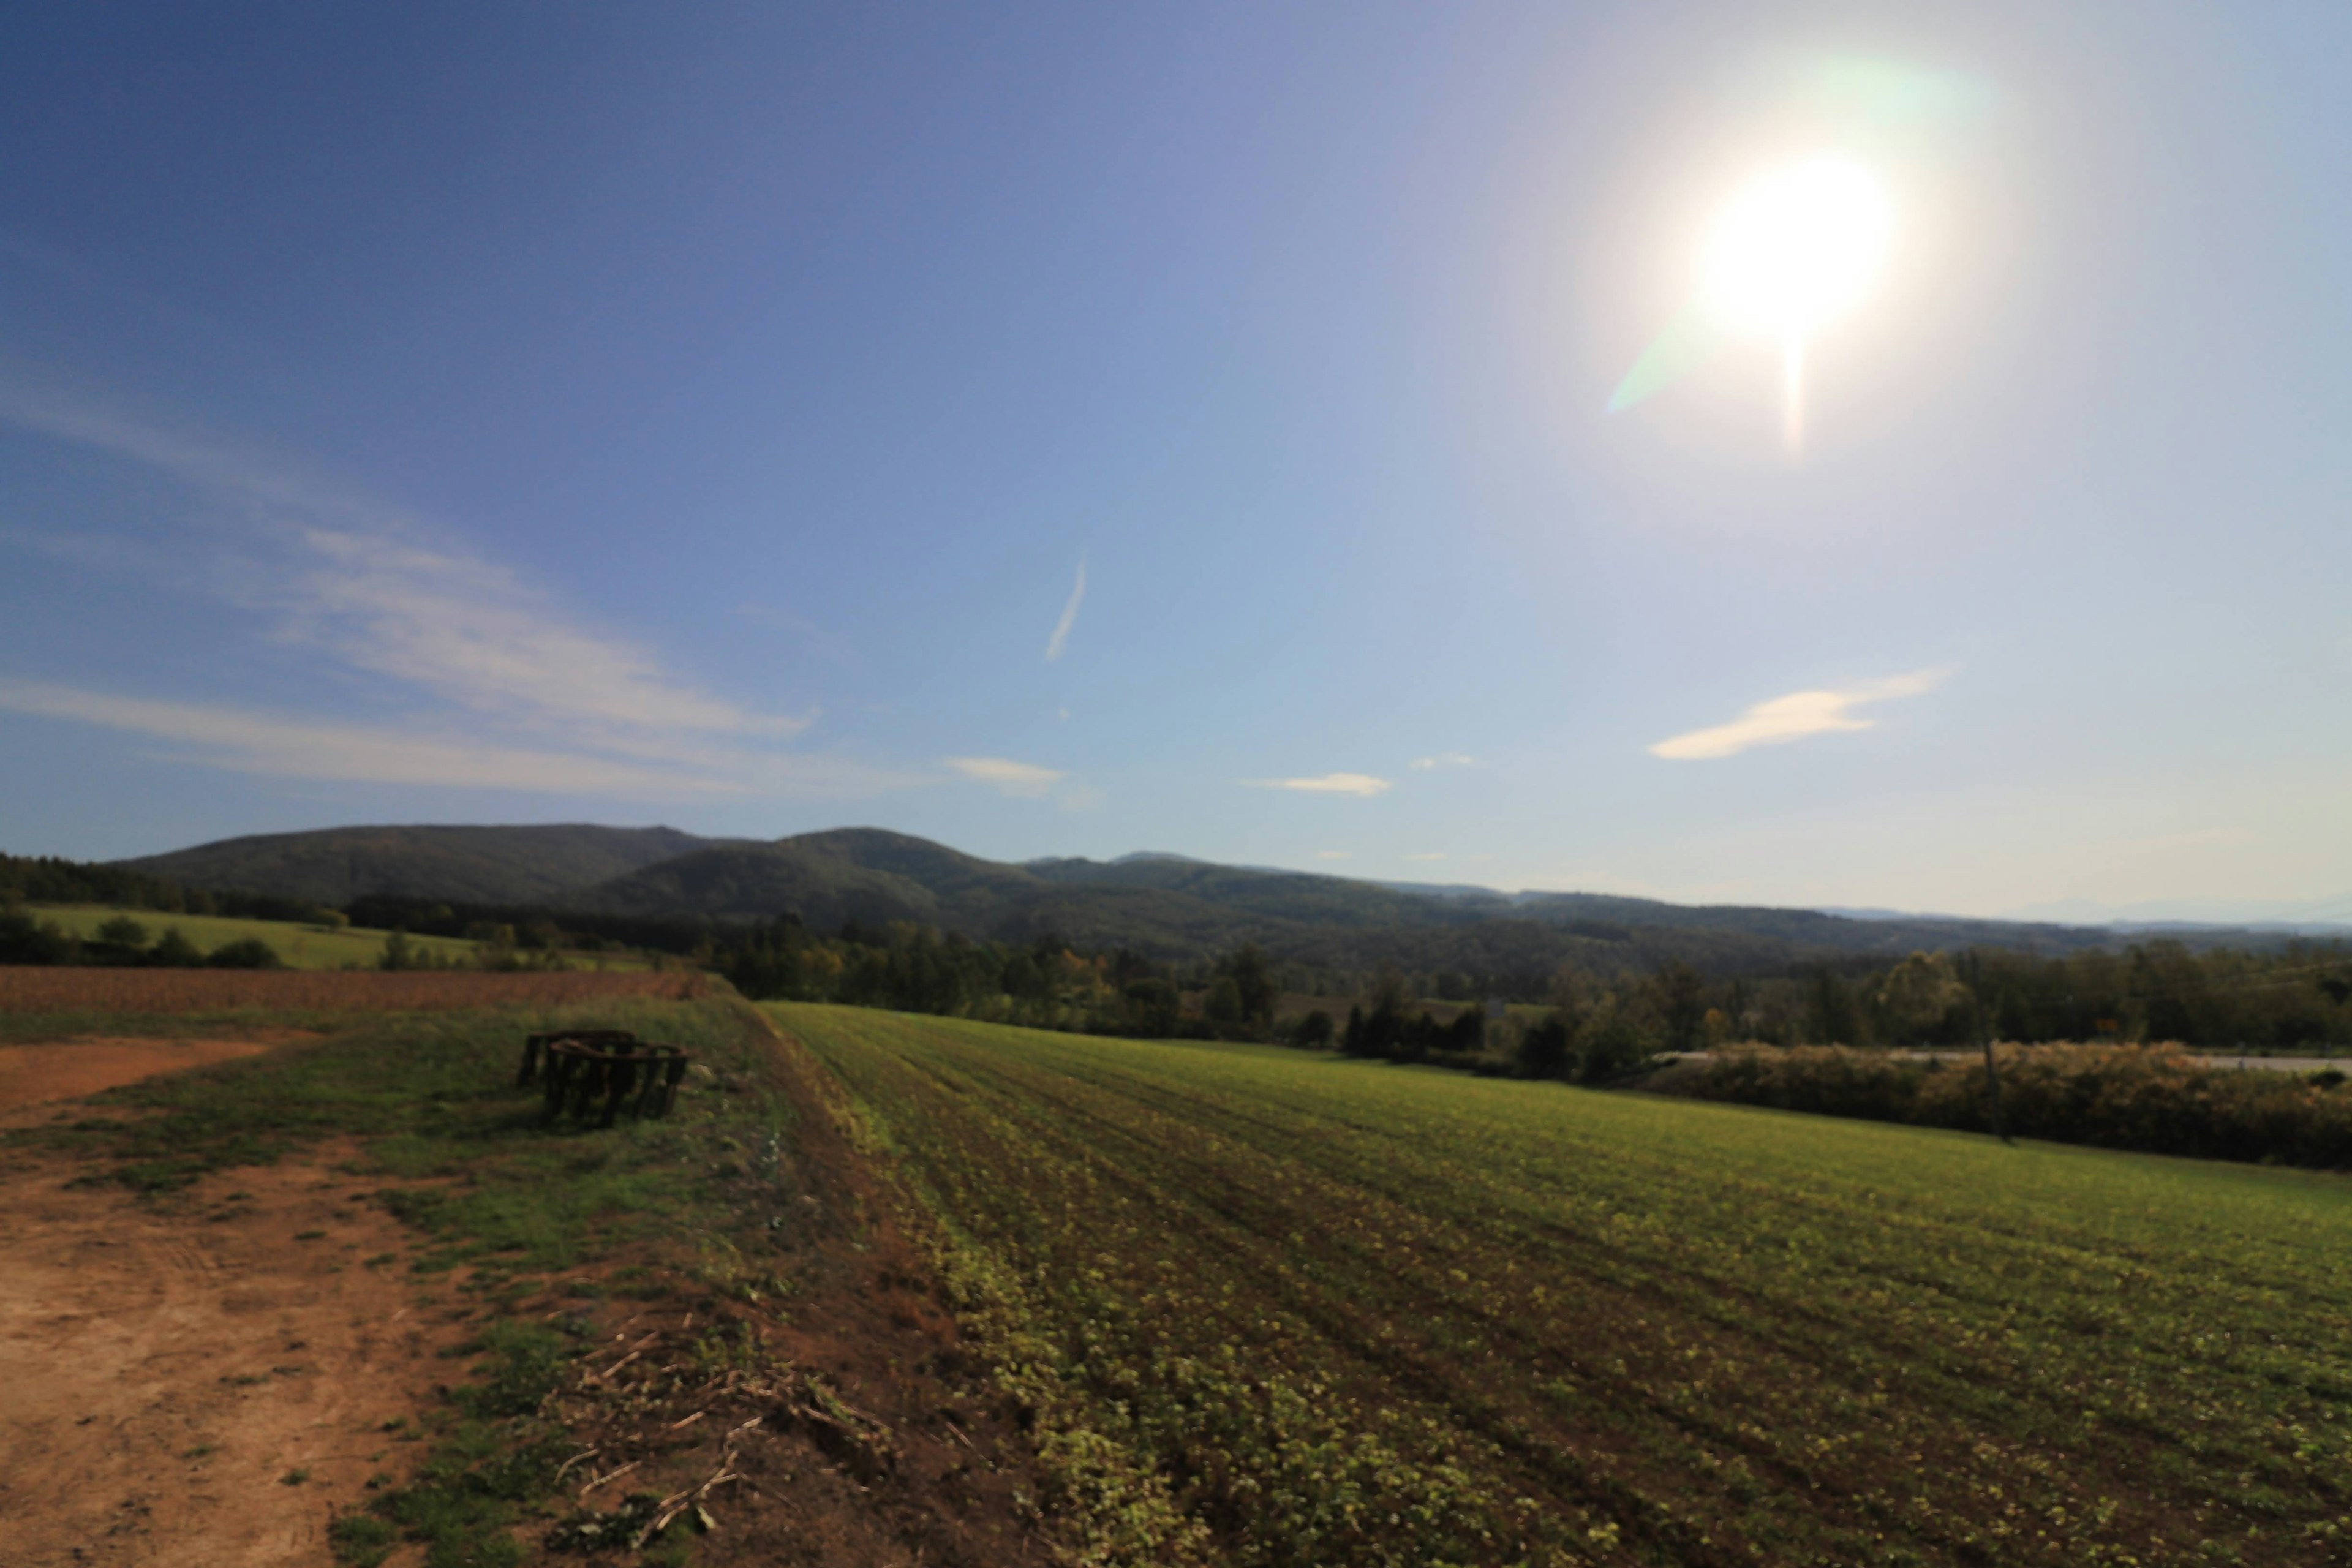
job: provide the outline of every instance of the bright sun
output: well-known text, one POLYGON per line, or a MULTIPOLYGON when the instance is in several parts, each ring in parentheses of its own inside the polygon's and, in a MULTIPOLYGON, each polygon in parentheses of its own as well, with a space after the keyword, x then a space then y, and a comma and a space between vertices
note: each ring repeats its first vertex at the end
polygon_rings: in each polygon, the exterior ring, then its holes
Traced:
POLYGON ((1727 325, 1780 338, 1808 333, 1865 297, 1883 265, 1891 232, 1891 213, 1883 191, 1868 171, 1844 159, 1824 156, 1761 177, 1742 190, 1722 212, 1709 234, 1701 261, 1701 289, 1709 306, 1727 325))
POLYGON ((1710 231, 1700 258, 1700 296, 1708 311, 1728 328, 1774 339, 1782 351, 1785 433, 1792 453, 1801 446, 1804 347, 1808 335, 1865 299, 1882 269, 1892 235, 1892 209, 1877 181, 1863 167, 1841 157, 1822 156, 1765 175, 1746 187, 1724 209, 1710 231))

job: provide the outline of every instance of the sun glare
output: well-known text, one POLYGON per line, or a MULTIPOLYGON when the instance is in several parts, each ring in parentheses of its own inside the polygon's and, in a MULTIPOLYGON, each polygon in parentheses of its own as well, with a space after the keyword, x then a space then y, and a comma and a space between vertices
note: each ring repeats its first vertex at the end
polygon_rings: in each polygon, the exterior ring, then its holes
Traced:
POLYGON ((1807 337, 1866 298, 1883 266, 1892 235, 1892 209, 1880 185, 1869 172, 1847 159, 1823 155, 1760 177, 1738 194, 1710 228, 1700 259, 1700 295, 1709 313, 1728 329, 1772 339, 1782 350, 1784 420, 1791 450, 1801 445, 1804 351, 1807 337))

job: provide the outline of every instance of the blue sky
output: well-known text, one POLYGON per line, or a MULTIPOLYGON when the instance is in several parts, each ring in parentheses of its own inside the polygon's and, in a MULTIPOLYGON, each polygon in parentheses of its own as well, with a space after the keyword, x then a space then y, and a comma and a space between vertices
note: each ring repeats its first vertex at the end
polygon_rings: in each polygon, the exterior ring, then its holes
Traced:
POLYGON ((2352 13, 2338 5, 2036 5, 936 7, 24 7, 0 25, 0 847, 102 858, 242 833, 368 821, 613 821, 761 837, 870 822, 1003 858, 1155 849, 1358 876, 1977 912, 2109 907, 2241 914, 2352 910, 2347 814, 2352 277, 2352 13), (1783 448, 1772 355, 1735 343, 1630 409, 1605 412, 1618 381, 1688 300, 1696 235, 1744 169, 1825 148, 1864 160, 1892 194, 1896 239, 1877 293, 1809 346, 1806 449, 1783 448))

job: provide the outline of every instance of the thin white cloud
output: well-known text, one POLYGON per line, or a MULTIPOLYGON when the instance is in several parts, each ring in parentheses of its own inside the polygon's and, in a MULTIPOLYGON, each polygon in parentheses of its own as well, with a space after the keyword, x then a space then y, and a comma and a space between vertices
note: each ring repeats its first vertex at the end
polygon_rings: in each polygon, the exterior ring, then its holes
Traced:
POLYGON ((1246 787, 1276 789, 1310 793, 1340 794, 1368 798, 1382 794, 1393 786, 1390 781, 1358 773, 1333 773, 1318 776, 1240 781, 1246 787))
POLYGON ((1044 658, 1048 662, 1056 661, 1062 655, 1078 614, 1087 588, 1087 559, 1083 554, 1077 565, 1074 586, 1046 646, 1044 658))
POLYGON ((1421 862, 1432 862, 1444 860, 1448 857, 1443 852, 1408 853, 1402 858, 1409 861, 1421 862))
POLYGON ((944 765, 966 778, 992 787, 1006 795, 1024 798, 1043 798, 1067 776, 1065 772, 1003 758, 984 757, 951 757, 942 759, 944 765))
POLYGON ((1316 858, 1327 860, 1339 860, 1349 858, 1351 852, 1341 850, 1324 850, 1316 852, 1316 858))
POLYGON ((1864 730, 1872 727, 1875 721, 1856 716, 1853 710, 1866 704, 1924 694, 1940 684, 1950 671, 1934 668, 1842 689, 1798 691, 1755 705, 1731 722, 1672 737, 1646 748, 1651 754, 1667 760, 1713 760, 1731 756, 1759 746, 1788 742, 1818 734, 1864 730))
POLYGON ((1464 753, 1447 752, 1414 759, 1410 765, 1414 769, 1423 771, 1445 767, 1476 768, 1484 765, 1478 759, 1464 753))
POLYGON ((211 500, 214 522, 175 579, 272 618, 279 641, 315 651, 324 665, 395 683, 387 704, 408 711, 421 693, 432 717, 388 727, 166 702, 17 682, 12 708, 194 742, 224 765, 290 776, 630 794, 647 790, 804 794, 868 793, 917 781, 848 760, 788 753, 777 747, 810 726, 811 717, 759 712, 680 679, 635 640, 568 612, 517 576, 407 512, 341 488, 289 462, 154 426, 89 403, 0 382, 0 420, 169 473, 211 500))
POLYGON ((623 638, 572 624, 521 588, 510 573, 466 555, 348 531, 310 529, 300 535, 316 563, 298 575, 285 609, 293 633, 330 647, 355 667, 412 683, 461 705, 524 721, 612 726, 623 730, 788 737, 808 727, 806 718, 758 715, 666 678, 652 657, 623 638))
POLYGON ((296 778, 381 784, 495 788, 562 794, 662 797, 745 793, 744 784, 567 752, 483 744, 467 739, 366 725, 302 721, 236 708, 125 698, 46 683, 0 679, 0 710, 82 722, 197 747, 197 760, 231 770, 296 778))

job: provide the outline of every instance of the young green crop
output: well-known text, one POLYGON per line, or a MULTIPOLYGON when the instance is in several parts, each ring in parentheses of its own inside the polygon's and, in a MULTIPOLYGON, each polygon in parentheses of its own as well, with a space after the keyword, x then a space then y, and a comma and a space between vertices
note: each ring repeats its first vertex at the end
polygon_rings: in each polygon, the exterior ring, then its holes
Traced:
POLYGON ((831 1067, 869 1147, 887 1152, 971 1324, 1031 1406, 1099 1561, 1372 1563, 1559 1562, 2108 1564, 2351 1563, 2352 1190, 2341 1178, 2042 1146, 1336 1060, 1262 1047, 1125 1043, 846 1009, 778 1005, 772 1014, 831 1067))

